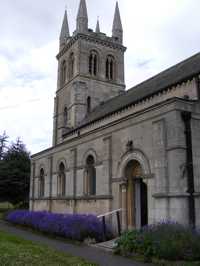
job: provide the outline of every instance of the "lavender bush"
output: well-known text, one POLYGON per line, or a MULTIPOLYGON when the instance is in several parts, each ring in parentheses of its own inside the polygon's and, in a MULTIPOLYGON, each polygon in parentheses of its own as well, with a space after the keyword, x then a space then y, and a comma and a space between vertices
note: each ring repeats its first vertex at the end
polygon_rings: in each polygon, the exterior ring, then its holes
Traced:
POLYGON ((12 223, 30 227, 39 231, 66 237, 68 239, 82 241, 86 238, 93 238, 97 241, 102 241, 103 232, 101 223, 96 216, 92 215, 76 214, 61 214, 51 213, 44 211, 40 211, 36 212, 24 210, 17 210, 9 213, 6 218, 7 221, 12 223))
POLYGON ((152 256, 160 259, 175 260, 200 260, 200 233, 198 230, 194 230, 189 227, 184 226, 172 221, 164 221, 159 223, 151 225, 146 226, 139 230, 134 230, 125 232, 117 242, 115 250, 116 252, 124 255, 128 255, 133 252, 141 254, 147 259, 145 260, 151 260, 152 256))

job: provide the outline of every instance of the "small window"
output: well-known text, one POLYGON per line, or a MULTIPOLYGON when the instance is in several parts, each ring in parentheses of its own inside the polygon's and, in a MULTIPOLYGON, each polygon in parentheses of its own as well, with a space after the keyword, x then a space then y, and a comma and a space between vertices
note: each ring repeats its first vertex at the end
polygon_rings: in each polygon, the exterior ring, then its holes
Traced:
POLYGON ((65 171, 65 167, 63 163, 61 162, 59 166, 58 182, 58 196, 64 196, 65 194, 65 186, 66 182, 65 171))
POLYGON ((87 98, 87 114, 90 113, 91 109, 91 98, 89 95, 87 98))
POLYGON ((114 60, 113 56, 109 55, 106 60, 106 71, 105 75, 106 73, 106 78, 109 80, 114 80, 114 60))
POLYGON ((66 61, 64 60, 61 65, 61 79, 60 77, 61 86, 64 86, 66 81, 66 61))
POLYGON ((97 70, 98 60, 97 52, 96 51, 92 51, 89 56, 89 73, 94 76, 98 75, 97 74, 97 70))
POLYGON ((63 120, 64 118, 64 127, 66 127, 68 122, 68 111, 66 106, 64 109, 63 120))
POLYGON ((96 171, 94 157, 91 155, 90 155, 87 157, 85 170, 84 175, 84 193, 87 195, 95 195, 96 193, 96 171))
POLYGON ((39 182, 39 194, 38 192, 39 196, 40 197, 44 197, 45 187, 45 180, 44 175, 45 177, 44 170, 42 167, 40 171, 39 182))
POLYGON ((69 79, 73 78, 74 74, 74 53, 71 53, 69 59, 69 79))

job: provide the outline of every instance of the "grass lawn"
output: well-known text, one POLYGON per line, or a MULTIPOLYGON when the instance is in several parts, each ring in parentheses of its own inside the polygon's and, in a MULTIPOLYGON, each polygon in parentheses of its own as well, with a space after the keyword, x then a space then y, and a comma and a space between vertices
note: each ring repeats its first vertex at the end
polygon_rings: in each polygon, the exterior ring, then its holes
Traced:
MULTIPOLYGON (((151 263, 156 266, 200 266, 200 261, 193 262, 187 261, 189 262, 183 261, 170 261, 164 260, 160 259, 162 260, 156 259, 155 258, 151 260, 153 261, 148 263, 151 263)), ((135 255, 129 258, 132 258, 134 262, 135 261, 139 262, 144 263, 145 259, 144 256, 137 254, 133 254, 135 255)), ((148 266, 149 264, 147 263, 146 265, 148 266)))
POLYGON ((0 210, 1 208, 4 209, 12 209, 13 207, 13 205, 11 203, 7 202, 0 202, 0 210))
POLYGON ((180 262, 182 261, 178 262, 172 262, 170 261, 166 262, 168 261, 163 262, 161 261, 156 263, 153 265, 158 266, 200 266, 200 262, 182 262, 184 261, 180 262))
POLYGON ((41 266, 68 266, 66 265, 73 266, 94 266, 97 264, 89 263, 82 259, 60 252, 54 250, 43 245, 36 244, 30 241, 24 240, 21 238, 0 231, 0 266, 36 266, 34 265, 41 266))

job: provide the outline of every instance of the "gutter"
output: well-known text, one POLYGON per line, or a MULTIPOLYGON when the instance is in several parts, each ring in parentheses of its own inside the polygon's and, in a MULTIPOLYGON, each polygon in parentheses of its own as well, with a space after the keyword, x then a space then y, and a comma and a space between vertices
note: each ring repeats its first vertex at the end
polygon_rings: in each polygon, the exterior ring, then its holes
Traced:
POLYGON ((186 159, 187 179, 187 187, 188 187, 187 191, 189 194, 188 202, 189 214, 188 212, 189 218, 189 225, 193 228, 195 228, 196 220, 195 214, 195 210, 194 187, 194 178, 193 159, 192 142, 191 123, 191 112, 186 111, 182 111, 181 114, 182 119, 184 123, 185 129, 186 148, 186 159))

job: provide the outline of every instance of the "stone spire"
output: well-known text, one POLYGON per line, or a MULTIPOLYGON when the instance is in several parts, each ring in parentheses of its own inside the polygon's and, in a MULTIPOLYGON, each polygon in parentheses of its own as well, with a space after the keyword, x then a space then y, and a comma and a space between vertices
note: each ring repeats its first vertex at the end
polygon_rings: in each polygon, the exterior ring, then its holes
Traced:
POLYGON ((67 40, 70 36, 68 23, 67 12, 65 9, 64 19, 63 17, 63 22, 60 35, 60 46, 65 44, 67 40))
POLYGON ((77 16, 77 25, 76 29, 78 33, 84 33, 88 32, 88 20, 87 9, 85 0, 80 0, 79 8, 77 16))
POLYGON ((97 20, 96 28, 95 32, 98 33, 100 33, 100 28, 99 21, 99 17, 97 20))
POLYGON ((123 42, 123 30, 121 20, 119 9, 118 2, 116 2, 115 12, 114 17, 113 23, 112 34, 112 38, 113 36, 116 40, 117 41, 121 43, 123 42))

